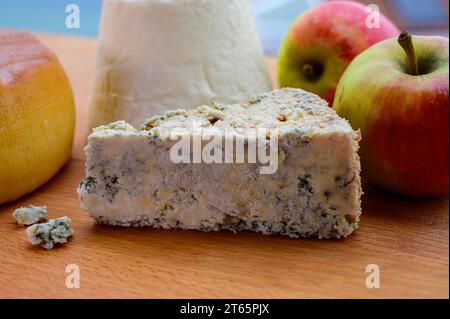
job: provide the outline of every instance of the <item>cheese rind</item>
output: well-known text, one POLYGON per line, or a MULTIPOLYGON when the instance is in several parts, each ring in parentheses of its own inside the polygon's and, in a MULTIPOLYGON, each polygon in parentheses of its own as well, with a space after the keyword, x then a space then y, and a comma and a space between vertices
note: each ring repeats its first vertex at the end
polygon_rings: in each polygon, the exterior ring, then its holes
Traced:
POLYGON ((98 128, 90 135, 86 151, 86 179, 80 184, 79 193, 82 207, 99 223, 122 226, 149 226, 166 229, 177 228, 208 231, 229 230, 251 230, 269 234, 280 234, 296 237, 338 238, 348 236, 357 228, 361 212, 360 201, 361 194, 359 157, 357 153, 360 136, 322 100, 313 94, 293 89, 283 89, 261 95, 246 103, 231 105, 219 105, 203 106, 191 111, 178 110, 148 119, 140 131, 122 121, 98 128), (200 123, 204 130, 213 129, 224 137, 231 128, 244 139, 253 128, 278 129, 278 170, 273 174, 260 174, 260 164, 245 163, 224 164, 218 163, 176 164, 171 161, 170 151, 176 142, 169 137, 173 129, 185 128, 191 136, 195 135, 192 129, 193 122, 200 123))
POLYGON ((146 118, 177 107, 192 108, 215 101, 223 103, 234 103, 247 99, 254 94, 272 89, 263 51, 256 29, 248 0, 152 0, 148 1, 136 0, 105 0, 103 8, 95 82, 93 96, 90 106, 90 127, 106 124, 118 120, 125 120, 135 126, 141 125, 146 118))
POLYGON ((48 181, 61 169, 71 156, 75 125, 75 108, 72 90, 67 77, 56 55, 46 47, 34 36, 28 33, 19 31, 0 29, 0 204, 13 201, 33 191, 48 181))

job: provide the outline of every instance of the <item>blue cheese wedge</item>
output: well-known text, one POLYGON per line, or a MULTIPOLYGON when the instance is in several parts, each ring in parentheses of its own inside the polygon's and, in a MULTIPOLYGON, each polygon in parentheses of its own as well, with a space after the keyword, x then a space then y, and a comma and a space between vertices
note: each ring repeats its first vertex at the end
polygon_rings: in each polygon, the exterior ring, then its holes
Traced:
POLYGON ((46 206, 36 206, 30 205, 30 206, 18 208, 12 214, 14 219, 16 220, 17 224, 27 226, 35 224, 43 221, 47 219, 48 213, 46 206))
MULTIPOLYGON (((360 198, 362 193, 360 179, 360 164, 358 153, 360 134, 352 129, 348 122, 341 118, 319 97, 301 90, 293 89, 282 89, 259 95, 247 102, 239 104, 202 106, 195 109, 170 111, 147 120, 140 130, 122 121, 99 127, 89 136, 86 152, 86 179, 81 182, 78 191, 82 207, 99 223, 120 226, 147 226, 166 229, 178 228, 192 230, 212 231, 227 230, 235 231, 248 230, 296 237, 340 238, 349 236, 358 226, 361 212, 360 198), (225 150, 226 141, 231 139, 237 145, 239 139, 246 147, 252 144, 251 132, 258 129, 277 130, 276 169, 263 174, 261 169, 264 165, 259 161, 237 161, 238 153, 228 158, 229 162, 195 162, 194 141, 188 157, 195 163, 173 161, 173 150, 183 138, 195 138, 198 133, 195 124, 215 138, 223 138, 224 144, 214 144, 212 155, 225 150), (174 130, 181 132, 178 140, 171 137, 174 130)), ((250 146, 245 151, 245 159, 250 159, 250 146)))
POLYGON ((31 226, 27 228, 26 232, 29 240, 33 245, 39 245, 43 248, 49 250, 53 249, 55 244, 65 244, 68 238, 73 235, 73 230, 70 225, 71 221, 69 217, 63 217, 59 218, 50 220, 46 223, 36 224, 31 226))

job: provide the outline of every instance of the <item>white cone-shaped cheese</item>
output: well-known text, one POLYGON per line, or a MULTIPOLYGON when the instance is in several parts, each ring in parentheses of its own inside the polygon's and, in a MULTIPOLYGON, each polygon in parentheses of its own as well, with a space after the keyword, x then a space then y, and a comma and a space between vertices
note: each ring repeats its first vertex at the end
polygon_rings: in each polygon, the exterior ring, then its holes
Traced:
POLYGON ((248 0, 105 0, 103 8, 95 85, 90 111, 90 126, 94 127, 118 120, 124 120, 138 127, 149 117, 169 109, 184 108, 191 108, 214 101, 222 103, 233 103, 244 100, 255 94, 271 90, 271 83, 267 70, 263 52, 256 30, 248 0))

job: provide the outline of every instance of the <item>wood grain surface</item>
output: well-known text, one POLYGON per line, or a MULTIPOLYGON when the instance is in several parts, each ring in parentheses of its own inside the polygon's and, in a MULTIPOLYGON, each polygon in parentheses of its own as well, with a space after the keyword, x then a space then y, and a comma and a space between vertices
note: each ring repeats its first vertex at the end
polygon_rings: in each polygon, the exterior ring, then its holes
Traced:
MULTIPOLYGON (((94 40, 43 35, 38 35, 42 42, 57 52, 73 86, 77 105, 77 128, 72 159, 55 178, 35 192, 16 202, 0 206, 0 298, 260 298, 419 298, 449 298, 449 272, 448 257, 449 251, 448 198, 434 199, 412 199, 386 193, 364 184, 363 215, 360 229, 348 239, 339 241, 299 240, 276 236, 267 236, 247 232, 236 234, 230 232, 206 233, 191 231, 164 231, 160 230, 115 228, 97 225, 80 209, 76 191, 79 182, 84 176, 84 157, 82 149, 86 139, 86 112, 92 83, 95 60, 96 44, 94 40), (28 204, 48 205, 51 217, 68 216, 72 218, 75 234, 69 243, 51 251, 31 246, 27 241, 24 228, 15 224, 11 214, 14 209, 28 204), (366 284, 366 267, 369 263, 380 266, 381 289, 367 289, 366 284), (80 289, 68 289, 65 284, 68 264, 77 264, 80 268, 80 289)), ((268 59, 273 78, 276 73, 274 60, 268 59)))

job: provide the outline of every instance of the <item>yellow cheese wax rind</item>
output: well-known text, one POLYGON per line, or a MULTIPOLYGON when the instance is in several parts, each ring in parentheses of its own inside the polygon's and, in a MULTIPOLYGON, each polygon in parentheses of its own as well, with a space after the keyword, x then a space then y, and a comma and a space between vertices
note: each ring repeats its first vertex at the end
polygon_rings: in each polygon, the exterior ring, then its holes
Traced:
POLYGON ((53 177, 70 157, 74 133, 75 121, 75 111, 73 94, 68 80, 57 58, 34 38, 23 33, 11 31, 0 31, 0 49, 4 51, 10 50, 4 54, 0 54, 0 204, 17 199, 26 194, 33 191, 53 177), (15 51, 20 47, 21 51, 14 61, 15 51), (23 52, 30 48, 28 56, 23 52), (20 45, 15 45, 14 37, 20 45))

